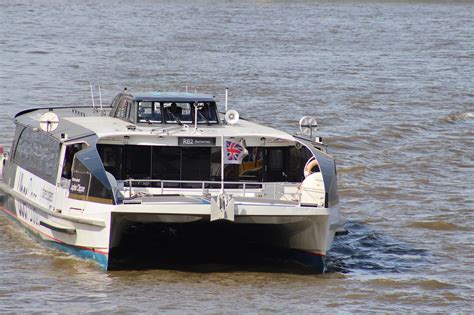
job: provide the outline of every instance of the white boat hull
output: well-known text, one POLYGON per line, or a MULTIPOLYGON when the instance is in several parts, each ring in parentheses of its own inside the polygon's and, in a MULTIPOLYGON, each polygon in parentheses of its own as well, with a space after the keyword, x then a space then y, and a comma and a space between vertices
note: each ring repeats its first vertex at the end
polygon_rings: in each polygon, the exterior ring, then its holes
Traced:
MULTIPOLYGON (((210 202, 195 197, 194 202, 183 203, 178 200, 170 202, 161 197, 161 202, 156 201, 141 204, 106 205, 84 201, 79 211, 75 200, 65 199, 50 208, 62 210, 59 212, 53 211, 28 200, 22 193, 11 190, 2 208, 8 215, 15 219, 35 235, 52 246, 81 257, 96 260, 105 270, 110 269, 113 258, 111 254, 115 249, 120 247, 127 229, 138 224, 163 224, 184 227, 198 223, 203 232, 211 227, 222 223, 222 221, 210 222, 210 202), (92 217, 91 211, 96 212, 92 217)), ((235 221, 227 224, 234 226, 233 231, 242 230, 246 236, 244 241, 253 245, 289 251, 282 255, 306 265, 318 273, 325 270, 324 258, 331 245, 337 228, 344 223, 335 209, 311 207, 299 207, 282 204, 273 204, 236 202, 235 221)), ((141 240, 146 243, 147 239, 141 240)))

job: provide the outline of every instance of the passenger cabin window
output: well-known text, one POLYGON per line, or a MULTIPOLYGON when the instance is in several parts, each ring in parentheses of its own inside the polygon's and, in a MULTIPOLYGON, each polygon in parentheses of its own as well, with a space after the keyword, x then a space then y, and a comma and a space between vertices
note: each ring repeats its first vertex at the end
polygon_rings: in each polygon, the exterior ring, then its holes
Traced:
MULTIPOLYGON (((117 180, 137 179, 142 180, 152 179, 161 180, 206 181, 221 181, 221 147, 196 147, 120 145, 98 144, 97 148, 102 161, 107 172, 112 173, 117 180)), ((243 159, 242 164, 224 164, 224 175, 225 181, 265 182, 300 182, 304 180, 303 168, 308 160, 312 155, 308 149, 301 147, 247 147, 249 154, 243 159)), ((202 184, 187 183, 183 184, 175 183, 166 183, 166 187, 198 187, 202 184)), ((144 184, 149 186, 154 184, 144 184)))
POLYGON ((49 135, 49 134, 40 130, 34 130, 30 128, 24 128, 19 136, 14 155, 13 160, 16 164, 50 183, 55 184, 58 172, 60 152, 60 142, 49 135))
POLYGON ((147 123, 161 123, 162 119, 161 106, 159 102, 143 101, 139 101, 138 104, 138 122, 147 123))

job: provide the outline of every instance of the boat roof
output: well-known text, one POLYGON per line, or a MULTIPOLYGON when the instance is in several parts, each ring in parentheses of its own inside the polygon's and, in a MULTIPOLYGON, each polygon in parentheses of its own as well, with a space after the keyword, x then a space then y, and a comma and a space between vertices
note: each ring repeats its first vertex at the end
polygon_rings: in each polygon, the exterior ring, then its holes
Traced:
POLYGON ((215 101, 214 96, 206 94, 192 93, 168 92, 155 91, 157 92, 135 93, 133 95, 133 100, 148 101, 165 102, 163 101, 170 102, 208 102, 215 101))
MULTIPOLYGON (((285 139, 292 141, 294 137, 283 131, 251 122, 241 118, 235 125, 220 124, 210 125, 199 124, 196 131, 193 124, 189 124, 187 127, 174 124, 169 124, 137 125, 121 119, 108 116, 111 107, 95 108, 89 107, 51 107, 26 110, 19 113, 15 116, 16 123, 33 128, 40 128, 40 123, 42 115, 48 112, 53 112, 59 117, 59 124, 55 130, 49 132, 53 137, 59 140, 64 138, 65 133, 69 141, 95 135, 99 138, 103 138, 122 137, 126 136, 143 138, 145 142, 153 142, 152 138, 164 137, 251 137, 249 136, 285 139)), ((224 115, 220 112, 220 119, 223 120, 224 115)), ((141 96, 148 94, 137 94, 137 99, 141 96)))

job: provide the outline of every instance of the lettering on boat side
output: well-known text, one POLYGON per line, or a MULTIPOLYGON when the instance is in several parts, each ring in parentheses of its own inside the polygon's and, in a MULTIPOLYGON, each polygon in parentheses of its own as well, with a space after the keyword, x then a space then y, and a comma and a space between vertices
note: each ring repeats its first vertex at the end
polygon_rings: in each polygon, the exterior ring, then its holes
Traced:
POLYGON ((16 191, 17 191, 23 195, 29 200, 33 201, 45 207, 50 208, 52 207, 52 203, 54 199, 54 191, 55 187, 41 178, 25 170, 18 168, 16 174, 14 187, 16 191))
POLYGON ((212 137, 178 137, 178 145, 181 146, 215 146, 216 144, 216 138, 212 137))
POLYGON ((48 202, 52 202, 54 193, 50 191, 43 187, 42 190, 42 195, 43 199, 47 200, 48 202))
POLYGON ((17 210, 17 214, 19 218, 23 219, 23 221, 25 221, 30 224, 39 226, 40 224, 40 219, 39 215, 32 206, 29 205, 20 201, 15 201, 15 205, 17 210))
POLYGON ((74 173, 71 179, 71 184, 68 192, 79 195, 84 195, 88 194, 88 190, 90 182, 90 178, 91 178, 90 174, 82 173, 74 173))

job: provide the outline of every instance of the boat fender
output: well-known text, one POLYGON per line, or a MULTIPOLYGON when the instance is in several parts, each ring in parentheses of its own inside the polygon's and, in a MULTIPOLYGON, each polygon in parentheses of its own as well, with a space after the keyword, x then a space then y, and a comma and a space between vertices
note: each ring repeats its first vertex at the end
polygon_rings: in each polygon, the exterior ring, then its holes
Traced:
POLYGON ((317 161, 314 157, 308 161, 305 166, 304 170, 304 174, 305 178, 314 173, 312 170, 314 167, 318 166, 318 162, 317 161))

